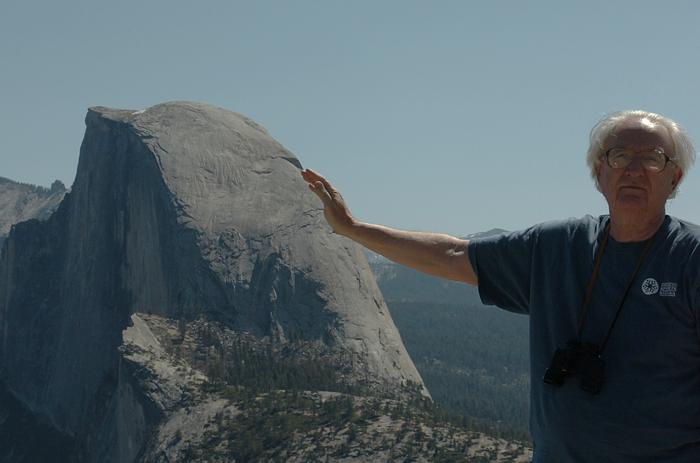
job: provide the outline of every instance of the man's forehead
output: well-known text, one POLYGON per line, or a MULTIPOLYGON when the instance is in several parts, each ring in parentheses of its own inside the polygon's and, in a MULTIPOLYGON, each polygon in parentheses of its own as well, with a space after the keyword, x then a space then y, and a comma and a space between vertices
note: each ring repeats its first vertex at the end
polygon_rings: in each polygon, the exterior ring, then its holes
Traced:
POLYGON ((646 118, 634 118, 621 122, 611 133, 605 140, 605 148, 617 146, 661 147, 668 151, 673 149, 673 144, 671 136, 667 128, 663 125, 650 120, 646 118))

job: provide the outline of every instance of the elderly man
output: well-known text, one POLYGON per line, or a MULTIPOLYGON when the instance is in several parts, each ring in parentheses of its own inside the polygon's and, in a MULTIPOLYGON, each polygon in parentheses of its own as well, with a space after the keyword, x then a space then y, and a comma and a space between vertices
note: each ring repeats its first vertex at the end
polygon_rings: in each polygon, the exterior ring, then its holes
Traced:
POLYGON ((535 462, 700 462, 700 228, 664 214, 667 199, 673 196, 695 156, 690 139, 676 123, 660 115, 642 111, 623 111, 604 118, 591 130, 588 162, 594 181, 609 205, 609 215, 544 223, 522 231, 469 241, 439 234, 402 231, 355 220, 338 192, 327 180, 309 169, 301 173, 313 192, 322 200, 326 219, 337 234, 341 234, 397 262, 437 276, 477 285, 483 302, 530 315, 531 377, 531 425, 535 462))

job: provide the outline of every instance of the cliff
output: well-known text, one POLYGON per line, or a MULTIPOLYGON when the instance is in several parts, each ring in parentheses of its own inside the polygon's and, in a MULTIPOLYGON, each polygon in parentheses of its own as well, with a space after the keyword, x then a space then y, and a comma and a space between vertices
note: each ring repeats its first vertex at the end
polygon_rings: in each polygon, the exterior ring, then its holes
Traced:
MULTIPOLYGON (((198 103, 174 102, 139 111, 90 108, 75 183, 51 217, 16 224, 7 236, 0 259, 0 380, 22 409, 16 416, 32 415, 39 429, 48 426, 71 451, 70 461, 130 462, 142 458, 155 430, 163 427, 183 403, 191 403, 201 386, 211 380, 211 358, 205 352, 201 370, 187 370, 198 363, 179 365, 169 348, 152 335, 151 315, 174 326, 206 322, 211 330, 260 339, 285 362, 314 361, 338 373, 337 382, 376 394, 400 396, 426 390, 403 345, 363 255, 358 246, 332 233, 325 223, 320 207, 299 175, 300 161, 250 118, 198 103)), ((191 359, 196 359, 202 345, 194 345, 191 359)), ((220 343, 218 356, 225 356, 227 347, 220 343)))

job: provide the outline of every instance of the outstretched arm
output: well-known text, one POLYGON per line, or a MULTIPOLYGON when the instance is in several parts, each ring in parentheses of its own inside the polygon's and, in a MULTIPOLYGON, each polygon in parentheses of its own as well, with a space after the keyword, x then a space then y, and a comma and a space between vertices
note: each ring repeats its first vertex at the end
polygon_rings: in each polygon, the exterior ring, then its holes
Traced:
POLYGON ((339 192, 322 176, 310 169, 302 171, 303 178, 308 182, 310 189, 323 201, 325 218, 336 233, 343 235, 379 254, 398 263, 435 276, 477 285, 477 277, 471 265, 467 251, 469 241, 456 238, 445 234, 404 231, 358 221, 353 217, 339 192))

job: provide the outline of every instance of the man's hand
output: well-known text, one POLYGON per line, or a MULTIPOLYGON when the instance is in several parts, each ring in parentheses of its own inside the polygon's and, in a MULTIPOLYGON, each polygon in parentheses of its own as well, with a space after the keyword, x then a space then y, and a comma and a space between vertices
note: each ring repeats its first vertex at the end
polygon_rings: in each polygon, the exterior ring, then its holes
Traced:
POLYGON ((324 207, 324 215, 327 221, 337 234, 345 235, 353 225, 354 220, 341 194, 322 176, 309 168, 301 172, 302 176, 308 183, 310 189, 322 200, 324 207))

